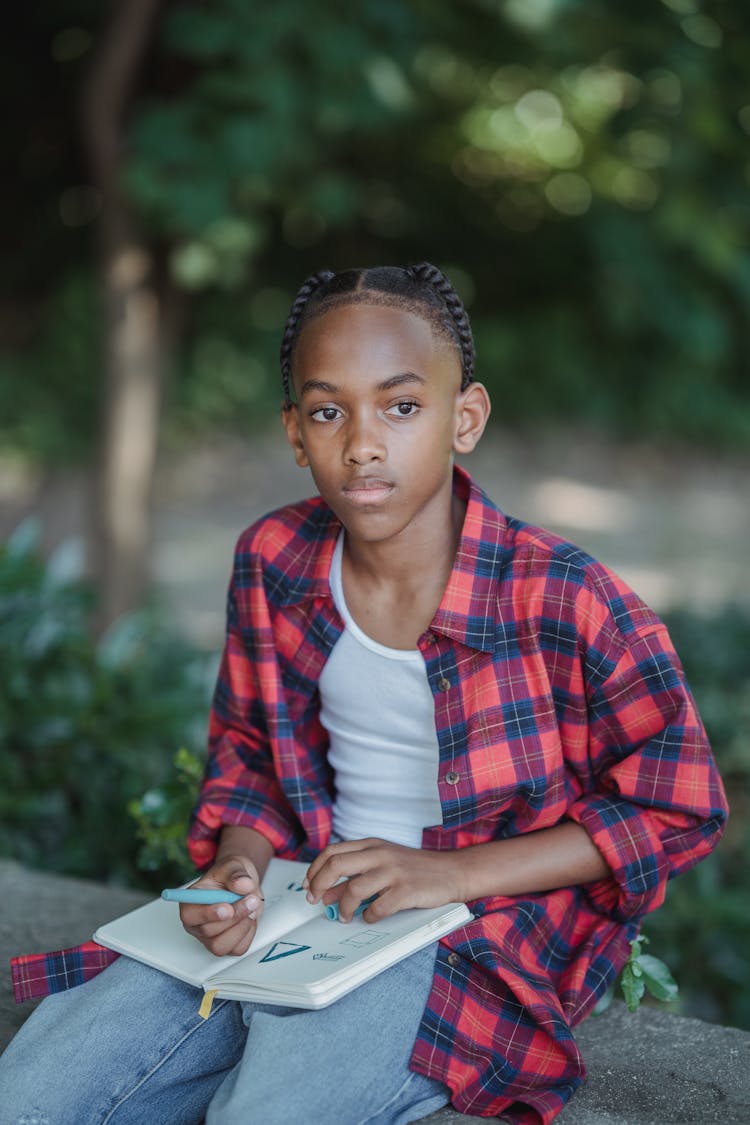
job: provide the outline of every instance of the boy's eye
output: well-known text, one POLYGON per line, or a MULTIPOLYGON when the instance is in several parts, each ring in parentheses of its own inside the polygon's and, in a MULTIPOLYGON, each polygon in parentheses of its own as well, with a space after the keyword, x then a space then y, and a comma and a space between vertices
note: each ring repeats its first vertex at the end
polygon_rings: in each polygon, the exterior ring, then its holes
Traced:
POLYGON ((317 421, 335 421, 340 414, 340 411, 337 407, 331 406, 322 406, 311 411, 311 417, 317 421))
POLYGON ((418 403, 412 400, 403 400, 388 409, 387 413, 394 414, 399 417, 409 417, 415 414, 419 408, 418 403))

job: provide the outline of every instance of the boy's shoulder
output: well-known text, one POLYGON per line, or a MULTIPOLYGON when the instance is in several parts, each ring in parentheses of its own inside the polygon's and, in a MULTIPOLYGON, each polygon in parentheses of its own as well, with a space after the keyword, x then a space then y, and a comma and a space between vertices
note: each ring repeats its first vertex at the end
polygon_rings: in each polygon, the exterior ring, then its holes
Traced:
POLYGON ((531 564, 541 569, 563 567, 573 580, 586 575, 608 577, 612 572, 583 548, 552 531, 505 512, 494 501, 477 483, 469 478, 471 489, 469 496, 480 516, 472 521, 478 530, 478 536, 489 551, 493 553, 500 563, 531 564))
POLYGON ((664 627, 659 618, 615 571, 581 547, 557 533, 501 511, 485 493, 474 485, 483 509, 483 531, 489 534, 483 546, 487 558, 494 556, 494 573, 498 581, 498 593, 503 601, 503 590, 516 603, 532 607, 545 618, 590 617, 602 623, 608 618, 616 633, 623 635, 647 632, 664 627), (498 541, 493 545, 491 541, 496 535, 498 541))
POLYGON ((282 573, 290 578, 304 580, 327 574, 330 560, 341 526, 335 515, 319 495, 277 508, 263 515, 240 534, 235 549, 235 571, 256 568, 282 573))
POLYGON ((252 542, 274 532, 278 528, 287 527, 294 530, 306 527, 309 523, 313 526, 322 525, 336 520, 335 515, 320 495, 315 495, 280 506, 265 513, 242 531, 239 539, 252 542))
POLYGON ((531 574, 544 573, 552 580, 565 580, 576 585, 589 586, 594 590, 599 590, 606 596, 615 589, 624 590, 628 588, 622 579, 604 563, 593 556, 587 550, 557 533, 514 516, 506 516, 507 545, 517 565, 527 568, 531 574))

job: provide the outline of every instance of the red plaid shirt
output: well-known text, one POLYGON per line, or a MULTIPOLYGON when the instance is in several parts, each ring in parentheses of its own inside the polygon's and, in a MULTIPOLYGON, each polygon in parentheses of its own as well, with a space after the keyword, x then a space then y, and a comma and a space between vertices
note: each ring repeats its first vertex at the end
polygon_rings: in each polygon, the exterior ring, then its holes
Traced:
MULTIPOLYGON (((552 826, 567 818, 583 824, 608 862, 612 876, 599 882, 513 898, 495 897, 470 904, 477 918, 440 942, 432 989, 411 1058, 411 1067, 449 1085, 455 1108, 477 1116, 504 1114, 517 1125, 547 1125, 583 1080, 584 1068, 571 1028, 588 1014, 624 963, 641 917, 663 901, 667 880, 707 855, 719 839, 728 812, 723 788, 684 676, 663 624, 616 576, 574 546, 544 531, 503 515, 459 468, 454 485, 468 503, 463 532, 452 574, 431 627, 419 640, 434 701, 440 758, 438 782, 444 822, 422 834, 425 849, 454 849, 552 826)), ((276 511, 253 526, 239 539, 228 603, 228 632, 211 715, 209 761, 190 836, 191 855, 200 869, 211 863, 223 824, 242 824, 264 833, 281 856, 311 859, 329 840, 334 789, 317 689, 320 673, 343 628, 328 585, 331 559, 340 525, 320 497, 276 511)))
MULTIPOLYGON (((584 825, 610 865, 612 877, 598 883, 516 898, 492 898, 470 905, 479 917, 441 942, 432 990, 412 1056, 412 1067, 449 1085, 457 1109, 482 1116, 507 1112, 519 1125, 551 1121, 580 1082, 584 1068, 570 1028, 589 1012, 622 966, 640 918, 663 901, 667 879, 698 861, 717 843, 727 813, 724 793, 698 715, 663 624, 618 578, 575 547, 546 532, 505 517, 460 469, 455 483, 468 504, 455 566, 430 629, 419 640, 433 697, 440 756, 438 783, 444 823, 423 833, 424 848, 453 849, 551 826, 568 817, 584 825)), ((343 628, 328 585, 331 557, 341 525, 318 498, 277 511, 248 530, 239 540, 229 598, 227 640, 211 717, 209 763, 190 838, 191 854, 199 868, 211 863, 222 824, 245 824, 265 834, 284 857, 312 858, 329 840, 334 789, 317 689, 320 673, 343 628)))

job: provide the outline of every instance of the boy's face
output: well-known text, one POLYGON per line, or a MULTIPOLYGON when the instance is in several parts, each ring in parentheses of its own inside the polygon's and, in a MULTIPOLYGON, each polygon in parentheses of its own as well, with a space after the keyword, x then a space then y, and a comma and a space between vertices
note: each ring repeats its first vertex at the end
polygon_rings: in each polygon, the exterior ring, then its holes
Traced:
POLYGON ((482 432, 486 414, 468 437, 467 402, 487 393, 478 383, 461 392, 461 370, 457 352, 425 319, 397 308, 358 304, 338 307, 309 322, 301 331, 295 352, 293 375, 297 404, 284 413, 285 427, 299 465, 309 467, 319 491, 351 535, 366 542, 379 542, 410 531, 444 525, 451 512, 453 452, 469 452, 482 432))

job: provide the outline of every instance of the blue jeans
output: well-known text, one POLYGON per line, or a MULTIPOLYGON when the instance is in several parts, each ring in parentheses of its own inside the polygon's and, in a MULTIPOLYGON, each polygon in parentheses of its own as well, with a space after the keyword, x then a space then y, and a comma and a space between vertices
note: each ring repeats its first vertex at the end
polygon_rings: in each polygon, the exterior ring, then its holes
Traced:
POLYGON ((202 992, 123 956, 89 983, 46 999, 29 1018, 0 1059, 0 1125, 179 1125, 206 1121, 206 1125, 333 1125, 403 1125, 428 1115, 449 1102, 447 1086, 408 1070, 408 1061, 430 988, 436 947, 431 946, 390 968, 325 1009, 310 1011, 216 999, 208 1021, 197 1015, 202 992))

